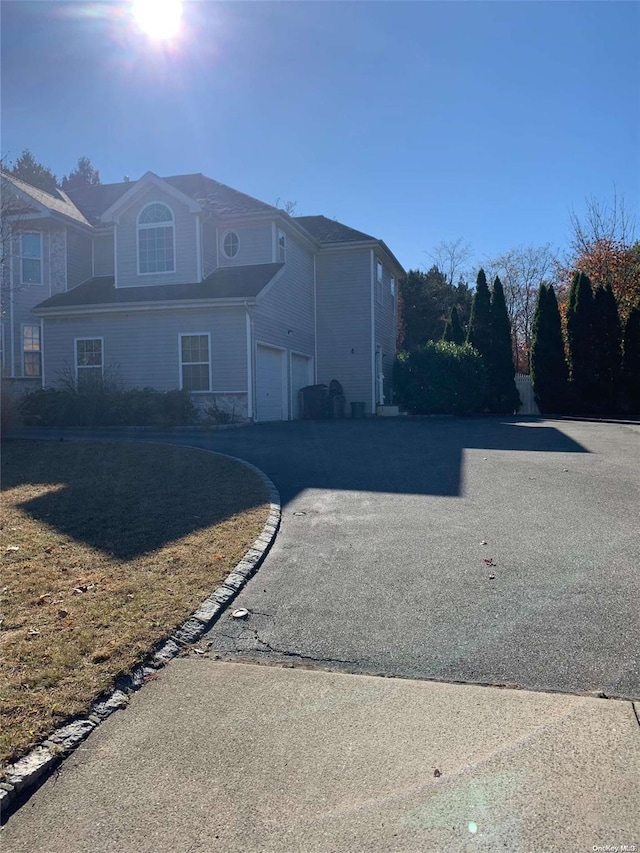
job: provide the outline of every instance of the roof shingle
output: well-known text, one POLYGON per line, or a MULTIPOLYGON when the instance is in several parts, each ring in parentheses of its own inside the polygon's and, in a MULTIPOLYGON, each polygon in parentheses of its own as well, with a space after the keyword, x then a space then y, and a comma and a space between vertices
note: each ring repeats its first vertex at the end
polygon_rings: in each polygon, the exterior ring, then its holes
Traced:
POLYGON ((156 285, 116 288, 113 276, 95 277, 67 291, 55 295, 45 300, 35 307, 36 312, 41 309, 89 307, 94 306, 113 306, 152 302, 226 299, 231 298, 254 298, 273 278, 284 265, 279 263, 218 268, 201 283, 156 285))

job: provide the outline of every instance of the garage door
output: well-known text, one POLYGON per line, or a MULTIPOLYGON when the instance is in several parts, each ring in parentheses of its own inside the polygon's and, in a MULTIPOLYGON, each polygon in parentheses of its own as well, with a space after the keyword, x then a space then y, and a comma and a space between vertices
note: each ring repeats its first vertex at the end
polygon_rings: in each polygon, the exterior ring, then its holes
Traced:
POLYGON ((291 354, 291 396, 292 414, 293 418, 298 419, 302 418, 302 411, 298 393, 300 389, 313 383, 312 366, 311 358, 309 357, 296 354, 291 354))
POLYGON ((285 378, 284 367, 285 352, 258 344, 257 348, 256 371, 256 416, 258 421, 277 421, 285 419, 286 415, 285 406, 285 378))

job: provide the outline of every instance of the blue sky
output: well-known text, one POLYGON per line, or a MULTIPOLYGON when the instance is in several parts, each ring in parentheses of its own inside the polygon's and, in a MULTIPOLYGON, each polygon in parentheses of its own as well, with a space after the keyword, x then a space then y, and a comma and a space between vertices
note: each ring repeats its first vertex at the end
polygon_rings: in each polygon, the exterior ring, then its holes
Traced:
POLYGON ((524 243, 565 245, 570 209, 583 210, 585 197, 611 198, 614 186, 637 215, 640 197, 640 4, 628 2, 283 2, 186 3, 181 38, 164 46, 152 43, 133 25, 127 3, 6 0, 2 3, 2 154, 14 159, 26 146, 59 176, 71 169, 81 154, 89 156, 105 182, 138 177, 148 169, 162 175, 200 171, 270 203, 294 199, 298 215, 323 213, 385 240, 406 268, 424 265, 435 243, 460 237, 472 244, 478 260, 524 243))

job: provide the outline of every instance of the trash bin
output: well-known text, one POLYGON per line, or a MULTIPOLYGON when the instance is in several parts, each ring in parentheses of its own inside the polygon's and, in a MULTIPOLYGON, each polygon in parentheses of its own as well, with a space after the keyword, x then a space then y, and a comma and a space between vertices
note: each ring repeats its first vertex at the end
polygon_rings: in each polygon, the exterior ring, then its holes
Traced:
POLYGON ((330 383, 329 388, 329 416, 332 418, 345 418, 345 408, 346 402, 342 387, 338 380, 333 379, 330 383))
POLYGON ((365 402, 351 402, 351 417, 355 419, 361 419, 365 417, 365 402))
POLYGON ((328 386, 323 384, 305 386, 301 390, 303 405, 303 419, 320 419, 328 417, 328 386))

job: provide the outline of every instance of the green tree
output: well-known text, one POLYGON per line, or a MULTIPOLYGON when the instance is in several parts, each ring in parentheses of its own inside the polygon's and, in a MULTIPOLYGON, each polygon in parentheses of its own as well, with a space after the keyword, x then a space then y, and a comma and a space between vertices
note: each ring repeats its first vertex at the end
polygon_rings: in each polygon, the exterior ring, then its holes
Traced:
POLYGON ((560 314, 557 301, 553 287, 542 285, 539 291, 532 328, 531 375, 537 404, 543 414, 564 412, 567 406, 568 374, 560 314))
POLYGON ((485 359, 491 350, 491 298, 484 270, 480 269, 477 278, 476 291, 473 298, 467 336, 467 340, 485 359))
POLYGON ((457 345, 461 345, 465 343, 465 332, 460 322, 457 308, 454 304, 452 308, 443 333, 442 340, 447 342, 451 342, 457 345))
POLYGON ((100 178, 99 171, 93 167, 89 158, 83 156, 78 159, 77 166, 69 174, 64 176, 62 180, 62 190, 67 191, 89 186, 94 186, 101 183, 100 178))
POLYGON ((448 282, 446 276, 435 266, 426 272, 412 270, 399 282, 400 328, 399 341, 402 349, 410 351, 425 344, 429 340, 439 340, 442 336, 447 318, 453 305, 457 305, 463 323, 469 314, 471 299, 469 289, 464 285, 453 286, 448 282))
POLYGON ((489 407, 492 412, 502 414, 510 414, 517 410, 521 404, 520 397, 515 384, 515 370, 513 362, 511 328, 505 302, 504 292, 500 279, 496 275, 491 295, 491 345, 487 362, 487 368, 489 383, 489 407))
POLYGON ((49 193, 55 193, 57 185, 57 178, 48 167, 37 161, 30 150, 25 149, 15 162, 9 171, 16 177, 35 187, 39 188, 49 193))
POLYGON ((624 403, 625 413, 640 415, 640 307, 635 307, 630 312, 624 329, 622 371, 624 391, 624 403))
POLYGON ((594 300, 591 282, 587 275, 580 271, 575 271, 569 294, 567 313, 567 335, 571 380, 575 405, 578 411, 589 413, 593 411, 594 401, 594 378, 595 374, 594 343, 594 300))
POLYGON ((615 414, 620 387, 622 334, 617 302, 610 283, 603 287, 598 287, 595 292, 593 307, 593 366, 594 404, 595 410, 602 414, 615 414))

